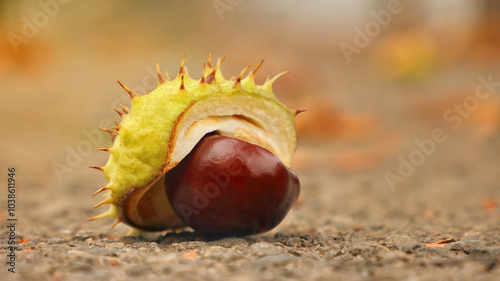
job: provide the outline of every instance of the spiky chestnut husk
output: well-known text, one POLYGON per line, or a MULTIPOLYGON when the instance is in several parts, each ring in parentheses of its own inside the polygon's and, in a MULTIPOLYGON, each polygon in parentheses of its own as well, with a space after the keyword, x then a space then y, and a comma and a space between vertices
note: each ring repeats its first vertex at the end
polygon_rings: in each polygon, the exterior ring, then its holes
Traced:
POLYGON ((102 167, 90 166, 103 171, 109 183, 93 194, 109 191, 104 200, 94 207, 110 203, 110 208, 104 213, 89 220, 94 220, 106 217, 116 218, 112 227, 121 222, 129 225, 135 230, 160 231, 185 227, 185 225, 172 208, 167 198, 164 188, 164 174, 176 166, 196 145, 203 136, 213 132, 252 143, 268 149, 288 167, 296 147, 295 116, 299 111, 290 109, 278 101, 272 90, 274 81, 287 72, 279 74, 262 85, 255 85, 254 77, 262 62, 246 77, 242 78, 250 66, 246 67, 235 79, 225 79, 220 72, 220 66, 224 58, 213 69, 209 55, 207 64, 203 63, 202 78, 197 80, 190 78, 184 65, 184 56, 177 77, 170 81, 161 74, 157 63, 159 85, 155 90, 143 96, 135 93, 119 82, 131 97, 131 109, 122 106, 123 113, 115 109, 123 119, 113 130, 101 128, 111 134, 113 141, 112 147, 101 149, 111 154, 106 165, 102 167))

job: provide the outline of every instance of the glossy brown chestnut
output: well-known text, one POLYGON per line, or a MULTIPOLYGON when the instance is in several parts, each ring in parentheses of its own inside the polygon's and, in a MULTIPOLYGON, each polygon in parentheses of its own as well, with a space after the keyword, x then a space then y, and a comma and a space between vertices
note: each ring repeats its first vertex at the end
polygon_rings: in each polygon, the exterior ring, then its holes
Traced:
POLYGON ((259 146, 233 138, 217 135, 208 135, 203 138, 190 153, 173 169, 165 175, 165 186, 168 199, 174 209, 184 222, 195 230, 201 232, 228 235, 249 235, 268 231, 277 226, 284 218, 298 198, 300 191, 300 185, 297 176, 290 170, 274 155, 269 151, 259 146))

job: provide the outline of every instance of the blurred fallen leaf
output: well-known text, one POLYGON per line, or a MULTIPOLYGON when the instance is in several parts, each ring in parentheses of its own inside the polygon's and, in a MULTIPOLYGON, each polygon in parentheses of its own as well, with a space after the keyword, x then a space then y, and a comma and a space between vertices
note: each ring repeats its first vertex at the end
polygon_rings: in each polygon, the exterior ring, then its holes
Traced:
POLYGON ((485 198, 482 202, 482 208, 486 210, 487 211, 493 211, 498 207, 498 203, 493 200, 489 198, 485 198))
POLYGON ((363 231, 364 229, 364 227, 362 226, 358 226, 354 228, 355 233, 356 232, 363 231))
POLYGON ((446 239, 433 243, 427 244, 424 246, 429 247, 440 247, 442 248, 446 246, 446 244, 452 243, 453 242, 457 242, 453 239, 446 239))
POLYGON ((371 114, 354 114, 342 112, 331 102, 321 99, 311 99, 301 102, 307 111, 297 116, 296 126, 299 139, 305 143, 314 144, 308 149, 299 149, 294 157, 293 164, 295 169, 333 168, 337 170, 352 171, 360 171, 372 169, 394 154, 400 139, 398 134, 385 128, 377 117, 371 114))
POLYGON ((369 114, 344 114, 343 119, 343 129, 341 136, 341 140, 344 141, 361 142, 373 140, 379 136, 383 126, 382 125, 376 116, 369 114))
POLYGON ((434 211, 430 209, 425 209, 423 212, 423 217, 427 219, 431 219, 434 218, 434 211))
POLYGON ((188 252, 187 252, 183 254, 183 258, 190 259, 196 259, 197 255, 197 252, 195 251, 190 251, 188 252))
POLYGON ((420 79, 428 76, 439 63, 440 56, 438 46, 425 30, 418 28, 398 31, 382 39, 374 48, 373 57, 374 61, 378 63, 380 68, 391 78, 396 80, 408 78, 413 79, 420 79))
MULTIPOLYGON (((5 40, 0 40, 0 61, 2 62, 0 65, 0 73, 5 73, 13 71, 21 71, 30 74, 37 72, 44 66, 46 65, 46 58, 52 54, 52 50, 49 41, 42 36, 37 36, 29 40, 29 44, 20 44, 17 51, 9 41, 5 40)), ((6 34, 12 31, 10 30, 5 30, 6 27, 0 26, 0 34, 6 34)))
POLYGON ((306 112, 299 114, 296 119, 296 127, 299 137, 311 141, 316 141, 314 142, 329 140, 339 138, 344 129, 344 121, 342 116, 335 106, 322 100, 311 100, 303 102, 303 108, 306 112))
POLYGON ((30 241, 24 238, 23 238, 21 239, 20 239, 18 243, 19 245, 25 243, 30 241))
POLYGON ((331 102, 320 99, 314 99, 301 102, 303 109, 307 110, 296 117, 296 126, 299 137, 307 141, 314 142, 331 141, 335 140, 346 141, 361 142, 373 139, 379 133, 382 126, 377 117, 371 114, 353 114, 344 112, 340 110, 331 102))
POLYGON ((479 107, 476 111, 471 113, 472 120, 471 128, 474 128, 476 132, 476 137, 480 139, 486 139, 500 132, 500 99, 493 96, 481 102, 479 107))
POLYGON ((478 18, 479 22, 475 26, 475 31, 471 40, 469 54, 471 58, 477 61, 489 61, 496 60, 500 59, 500 20, 498 17, 498 13, 495 9, 491 9, 486 12, 482 17, 478 18))

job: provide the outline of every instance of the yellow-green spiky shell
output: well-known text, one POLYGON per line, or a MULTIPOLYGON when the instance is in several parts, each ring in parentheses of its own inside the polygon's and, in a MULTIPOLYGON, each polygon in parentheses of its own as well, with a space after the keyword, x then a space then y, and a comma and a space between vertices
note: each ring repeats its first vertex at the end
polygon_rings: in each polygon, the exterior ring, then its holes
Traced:
POLYGON ((171 81, 165 81, 159 72, 160 82, 156 89, 144 96, 137 95, 125 87, 132 97, 130 112, 123 114, 112 147, 104 150, 110 151, 110 156, 105 166, 101 168, 109 184, 98 192, 105 190, 110 191, 105 200, 98 205, 111 204, 110 209, 105 213, 92 219, 104 217, 115 217, 118 222, 124 222, 138 229, 154 231, 182 227, 183 223, 175 214, 169 204, 163 189, 163 175, 179 163, 205 134, 215 131, 261 145, 275 154, 288 166, 296 145, 296 139, 294 122, 296 111, 290 109, 278 101, 272 90, 272 84, 280 75, 261 85, 256 85, 253 78, 258 67, 243 80, 242 73, 237 78, 226 80, 219 71, 220 63, 213 70, 210 64, 204 71, 201 79, 197 80, 190 78, 182 64, 178 77, 171 81))

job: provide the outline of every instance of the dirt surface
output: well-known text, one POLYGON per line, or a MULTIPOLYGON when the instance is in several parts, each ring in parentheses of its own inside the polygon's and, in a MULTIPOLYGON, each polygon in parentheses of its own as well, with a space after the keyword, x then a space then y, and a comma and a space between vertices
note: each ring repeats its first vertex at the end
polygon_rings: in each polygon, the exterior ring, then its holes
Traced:
MULTIPOLYGON (((1 128, 0 148, 1 184, 0 229, 1 280, 438 280, 500 280, 500 72, 500 31, 485 17, 468 31, 452 24, 449 30, 406 8, 369 44, 347 62, 338 44, 353 41, 353 26, 364 27, 372 10, 379 11, 383 6, 333 7, 319 1, 296 1, 272 5, 264 1, 245 1, 219 17, 211 1, 199 1, 198 6, 189 4, 138 4, 132 1, 70 2, 60 8, 16 54, 8 40, 0 45, 1 128), (107 154, 94 149, 111 145, 110 137, 96 128, 120 119, 110 108, 129 103, 127 94, 116 84, 117 78, 140 94, 154 89, 156 60, 174 76, 184 52, 191 76, 199 78, 208 51, 215 57, 227 57, 222 69, 226 77, 236 76, 244 66, 266 59, 256 78, 257 82, 287 69, 291 72, 277 81, 273 89, 289 107, 308 110, 297 116, 299 146, 291 165, 301 180, 302 196, 282 223, 271 232, 247 237, 207 238, 187 229, 177 233, 154 233, 126 238, 127 228, 123 223, 111 230, 112 219, 86 221, 106 208, 92 209, 101 199, 90 195, 107 183, 101 173, 86 167, 106 164, 107 154), (15 168, 16 202, 12 217, 8 211, 8 168, 15 168), (15 273, 9 272, 10 252, 15 253, 15 273), (8 239, 14 234, 16 243, 11 250, 8 239), (10 230, 11 218, 15 218, 15 231, 10 230), (63 164, 64 171, 54 167, 63 164)), ((16 1, 4 1, 0 7, 2 39, 10 32, 22 33, 23 16, 29 19, 42 8, 37 4, 22 6, 16 1)), ((418 5, 409 1, 401 5, 418 5)))
MULTIPOLYGON (((460 164, 446 163, 449 157, 445 155, 429 159, 432 169, 422 171, 407 185, 391 191, 380 177, 383 171, 377 169, 364 173, 344 174, 304 171, 299 173, 302 184, 302 198, 281 225, 270 233, 241 238, 207 239, 189 231, 160 235, 152 234, 141 237, 124 237, 126 227, 119 226, 114 230, 109 230, 110 220, 89 223, 84 220, 95 214, 90 207, 89 188, 67 188, 51 194, 30 194, 26 191, 19 194, 21 205, 25 210, 19 216, 17 236, 25 241, 16 250, 16 277, 23 280, 197 280, 346 280, 419 280, 462 280, 496 280, 500 273, 500 233, 498 208, 491 209, 486 198, 499 198, 495 181, 498 177, 493 164, 499 158, 491 157, 485 152, 483 158, 489 160, 476 163, 465 172, 460 164), (442 247, 429 247, 425 245, 446 239, 453 239, 442 247), (83 198, 79 201, 67 199, 72 197, 83 198)), ((2 243, 2 256, 8 252, 5 239, 2 243)), ((83 179, 74 183, 78 187, 89 180, 83 179)), ((4 226, 2 236, 7 238, 8 232, 4 226)), ((37 184, 24 182, 25 186, 37 184)), ((8 268, 3 263, 2 271, 8 268)))

